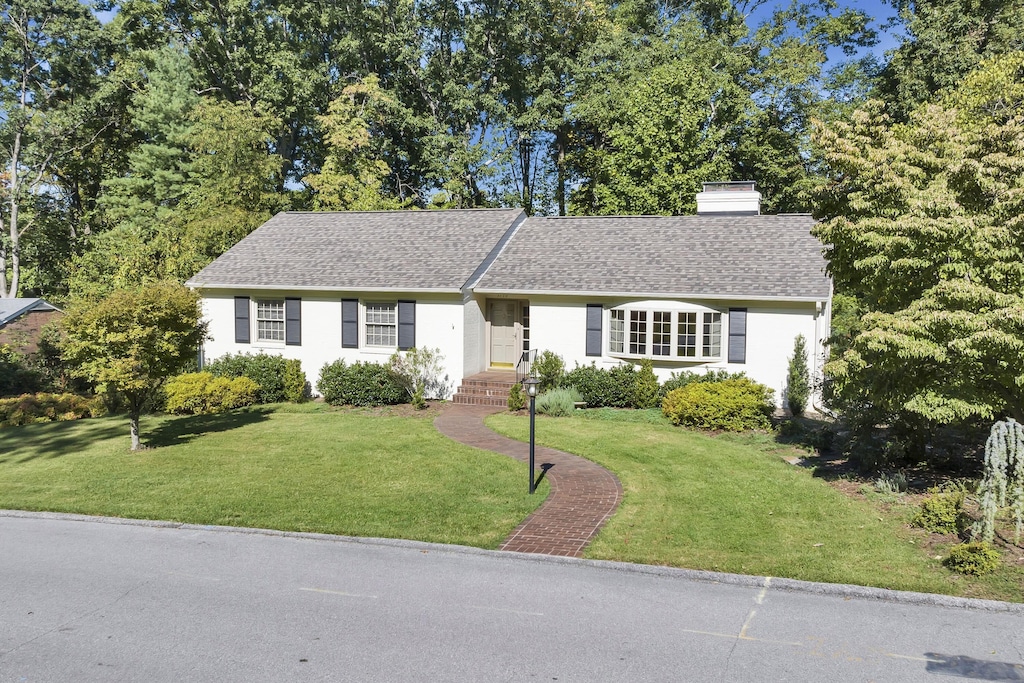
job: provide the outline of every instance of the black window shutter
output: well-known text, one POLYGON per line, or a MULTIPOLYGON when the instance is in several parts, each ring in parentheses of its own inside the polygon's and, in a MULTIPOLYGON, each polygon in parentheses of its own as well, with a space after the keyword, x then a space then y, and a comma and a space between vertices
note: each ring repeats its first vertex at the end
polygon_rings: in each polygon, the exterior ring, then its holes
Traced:
POLYGON ((602 356, 602 330, 603 308, 602 304, 588 304, 587 309, 586 332, 586 356, 602 356))
POLYGON ((250 298, 245 296, 234 296, 235 308, 235 343, 250 343, 250 298))
POLYGON ((747 324, 747 309, 738 309, 729 309, 729 332, 728 355, 728 362, 745 364, 746 331, 747 324))
POLYGON ((407 350, 415 347, 415 301, 398 301, 398 348, 401 350, 407 350))
POLYGON ((301 298, 285 298, 285 341, 286 345, 301 345, 301 298))
POLYGON ((342 348, 358 348, 358 299, 342 299, 342 348))

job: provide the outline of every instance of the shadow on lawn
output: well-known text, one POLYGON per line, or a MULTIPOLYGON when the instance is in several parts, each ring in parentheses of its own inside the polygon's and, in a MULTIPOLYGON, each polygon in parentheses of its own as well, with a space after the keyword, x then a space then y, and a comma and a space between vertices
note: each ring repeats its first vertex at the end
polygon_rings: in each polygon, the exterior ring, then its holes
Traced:
POLYGON ((151 448, 171 446, 186 443, 203 434, 227 431, 264 421, 272 411, 265 408, 251 408, 241 411, 211 415, 198 415, 169 419, 142 434, 145 446, 151 448))
MULTIPOLYGON (((128 419, 124 414, 109 417, 61 422, 51 422, 0 429, 0 465, 24 463, 40 459, 53 459, 79 452, 85 447, 102 441, 117 440, 124 445, 124 453, 129 453, 130 436, 128 419)), ((145 415, 142 422, 142 439, 145 447, 154 448, 186 443, 203 434, 227 431, 266 420, 270 410, 261 408, 229 413, 169 418, 152 427, 147 427, 145 415)))
POLYGON ((10 427, 0 430, 0 464, 22 463, 42 458, 51 459, 75 453, 81 450, 84 445, 121 436, 128 438, 128 422, 101 418, 34 424, 17 427, 10 427))

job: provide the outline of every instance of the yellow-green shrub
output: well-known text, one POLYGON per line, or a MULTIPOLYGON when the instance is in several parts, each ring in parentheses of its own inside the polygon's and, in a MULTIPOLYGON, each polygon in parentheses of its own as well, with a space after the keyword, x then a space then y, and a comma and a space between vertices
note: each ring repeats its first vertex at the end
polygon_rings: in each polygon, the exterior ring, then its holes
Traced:
POLYGON ((210 414, 255 404, 260 385, 247 377, 216 377, 208 372, 182 374, 170 379, 165 387, 166 400, 166 411, 176 414, 210 414))
POLYGON ((662 413, 677 425, 712 430, 741 431, 755 429, 765 429, 770 427, 769 416, 774 412, 773 390, 746 377, 740 377, 717 382, 696 382, 669 392, 662 401, 662 413))
POLYGON ((36 393, 38 394, 25 394, 12 398, 0 399, 0 426, 16 426, 41 422, 74 420, 89 417, 96 417, 104 414, 105 410, 101 399, 97 397, 91 398, 68 393, 62 394, 36 393))

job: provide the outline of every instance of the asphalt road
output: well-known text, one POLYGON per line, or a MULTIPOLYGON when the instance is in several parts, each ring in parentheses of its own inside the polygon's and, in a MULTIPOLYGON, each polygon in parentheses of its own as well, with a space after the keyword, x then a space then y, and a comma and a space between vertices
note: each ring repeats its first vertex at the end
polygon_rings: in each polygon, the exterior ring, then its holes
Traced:
POLYGON ((1017 606, 755 578, 527 556, 425 544, 231 531, 199 527, 148 526, 2 513, 0 517, 0 681, 764 681, 939 681, 957 677, 991 681, 1024 680, 1024 610, 1017 606))

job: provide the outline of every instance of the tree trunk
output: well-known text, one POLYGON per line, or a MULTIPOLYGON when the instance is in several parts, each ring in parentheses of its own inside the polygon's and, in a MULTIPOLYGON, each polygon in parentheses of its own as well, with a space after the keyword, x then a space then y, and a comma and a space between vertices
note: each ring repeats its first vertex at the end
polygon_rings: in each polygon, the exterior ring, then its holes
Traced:
POLYGON ((131 438, 131 451, 139 451, 141 447, 139 430, 140 412, 133 409, 129 415, 131 438))

